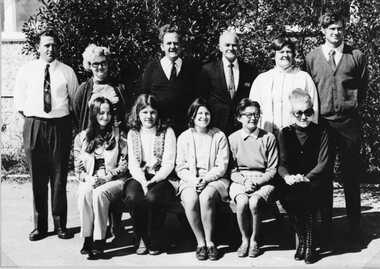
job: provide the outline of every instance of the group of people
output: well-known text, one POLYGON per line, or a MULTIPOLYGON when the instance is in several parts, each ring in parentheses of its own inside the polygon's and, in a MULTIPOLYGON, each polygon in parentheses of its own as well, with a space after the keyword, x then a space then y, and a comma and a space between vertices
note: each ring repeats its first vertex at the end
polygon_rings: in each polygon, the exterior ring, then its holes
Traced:
POLYGON ((325 37, 325 43, 306 56, 306 72, 295 67, 296 45, 284 36, 273 40, 269 53, 274 62, 274 68, 259 75, 256 68, 238 58, 239 38, 234 31, 224 31, 218 40, 222 58, 198 68, 196 64, 181 58, 181 37, 177 28, 167 25, 161 27, 159 37, 164 57, 148 64, 142 76, 140 94, 133 103, 123 84, 110 77, 110 52, 107 48, 91 44, 83 52, 83 67, 93 75, 79 86, 74 70, 57 60, 59 41, 54 31, 44 31, 39 38, 39 59, 28 64, 21 69, 16 80, 14 101, 16 109, 25 117, 23 133, 24 143, 33 188, 35 228, 28 237, 33 241, 47 237, 47 210, 48 184, 50 180, 54 228, 59 238, 66 239, 71 237, 66 228, 67 216, 66 188, 68 164, 73 126, 78 132, 74 141, 75 174, 80 182, 77 195, 81 227, 80 235, 84 238, 81 254, 100 255, 105 251, 109 205, 121 199, 130 207, 136 236, 141 239, 135 253, 156 255, 160 253, 160 243, 157 239, 157 233, 162 227, 165 219, 164 204, 181 199, 186 216, 197 242, 196 258, 200 260, 218 260, 218 249, 214 242, 216 205, 231 200, 236 203, 236 214, 242 242, 237 251, 239 257, 257 257, 260 253, 259 234, 263 207, 277 198, 286 210, 299 240, 294 259, 311 263, 316 261, 314 238, 317 210, 321 211, 323 232, 327 237, 332 234, 332 177, 336 151, 340 157, 350 233, 354 240, 360 238, 360 193, 358 173, 360 126, 358 107, 365 99, 368 73, 364 55, 358 50, 344 43, 344 18, 337 14, 327 13, 320 18, 321 30, 325 37))

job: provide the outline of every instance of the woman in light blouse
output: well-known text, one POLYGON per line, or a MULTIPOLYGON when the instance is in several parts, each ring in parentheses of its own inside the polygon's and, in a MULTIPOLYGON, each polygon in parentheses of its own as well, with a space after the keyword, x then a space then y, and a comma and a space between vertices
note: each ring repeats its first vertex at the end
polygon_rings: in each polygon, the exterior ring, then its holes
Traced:
POLYGON ((172 174, 175 165, 176 145, 176 138, 173 129, 168 126, 168 122, 163 119, 158 108, 158 101, 151 95, 141 94, 137 99, 132 109, 128 122, 129 130, 127 138, 128 142, 128 166, 132 179, 126 182, 123 198, 124 202, 131 206, 134 223, 134 230, 136 235, 141 238, 139 246, 135 252, 139 255, 149 254, 156 255, 161 252, 161 246, 156 237, 157 232, 161 227, 164 221, 163 206, 175 200, 175 196, 177 184, 177 178, 172 174))
POLYGON ((232 157, 230 162, 231 176, 232 183, 230 187, 230 197, 237 205, 237 210, 236 215, 242 238, 242 243, 237 251, 238 257, 244 257, 246 256, 255 257, 259 255, 260 251, 258 239, 261 222, 261 215, 264 205, 272 200, 274 190, 273 181, 277 171, 278 155, 275 136, 271 133, 265 131, 257 127, 258 122, 260 118, 260 105, 255 101, 245 98, 237 105, 237 120, 242 123, 242 128, 229 136, 230 149, 232 157))
POLYGON ((125 133, 119 132, 119 129, 114 127, 113 118, 113 105, 109 100, 103 97, 98 97, 91 103, 90 110, 89 127, 78 134, 75 139, 74 146, 75 170, 76 175, 80 182, 78 190, 78 206, 80 215, 81 229, 80 235, 86 239, 81 250, 81 254, 97 255, 101 255, 105 249, 108 212, 109 206, 111 202, 120 200, 124 182, 126 178, 127 166, 126 156, 127 152, 127 145, 125 133))
POLYGON ((254 81, 251 87, 249 98, 259 103, 263 114, 259 122, 259 128, 272 133, 277 136, 280 129, 295 122, 291 114, 291 106, 288 97, 291 91, 297 87, 307 92, 311 97, 315 112, 313 116, 313 121, 318 124, 318 98, 315 85, 309 74, 300 70, 294 66, 294 60, 296 53, 295 44, 289 39, 285 37, 275 38, 270 47, 269 55, 274 61, 276 67, 259 75, 254 81))
POLYGON ((85 70, 91 72, 92 76, 85 82, 79 86, 75 94, 73 102, 73 108, 76 119, 76 124, 79 132, 86 129, 89 121, 89 108, 93 100, 97 97, 102 96, 110 100, 114 107, 115 124, 120 126, 120 128, 125 128, 125 113, 127 104, 126 101, 127 92, 123 84, 119 83, 113 78, 110 75, 110 68, 111 62, 110 58, 111 52, 106 47, 98 46, 94 44, 90 44, 83 53, 83 66, 85 70))
POLYGON ((214 243, 212 238, 215 224, 215 209, 218 202, 228 200, 228 191, 229 179, 224 178, 227 169, 229 158, 229 149, 227 139, 223 132, 216 128, 212 127, 212 116, 207 102, 202 98, 197 98, 190 106, 188 112, 190 128, 181 134, 178 139, 177 149, 176 168, 177 175, 180 179, 179 194, 183 203, 185 213, 196 238, 197 242, 196 258, 200 260, 218 260, 218 250, 214 243))

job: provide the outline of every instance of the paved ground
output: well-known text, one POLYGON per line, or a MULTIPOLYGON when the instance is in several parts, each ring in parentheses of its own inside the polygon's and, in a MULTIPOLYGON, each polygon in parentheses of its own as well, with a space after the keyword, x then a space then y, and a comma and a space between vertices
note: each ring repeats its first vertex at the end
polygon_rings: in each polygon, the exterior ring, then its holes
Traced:
MULTIPOLYGON (((74 182, 67 185, 69 206, 68 227, 74 234, 74 238, 66 240, 58 239, 56 235, 52 235, 43 240, 34 242, 29 241, 28 236, 33 227, 31 184, 27 183, 22 184, 2 182, 1 187, 2 219, 1 226, 1 266, 11 267, 40 266, 71 266, 75 267, 90 266, 110 267, 115 266, 140 267, 167 267, 172 266, 211 267, 306 267, 305 263, 293 260, 294 251, 293 247, 294 238, 287 228, 284 234, 280 232, 275 221, 269 218, 263 225, 263 254, 256 258, 238 258, 235 252, 239 244, 239 234, 234 219, 220 218, 218 235, 220 239, 219 246, 223 256, 217 261, 197 261, 194 255, 195 243, 192 237, 180 223, 175 215, 169 214, 166 221, 165 230, 160 236, 167 242, 167 252, 157 256, 137 256, 133 249, 134 238, 132 232, 131 222, 127 213, 123 214, 123 223, 126 229, 123 237, 118 240, 111 237, 107 241, 107 249, 104 257, 98 260, 91 260, 79 253, 83 241, 79 236, 79 217, 76 205, 76 192, 77 186, 74 182)), ((344 207, 338 192, 334 204, 334 221, 335 237, 331 239, 331 244, 329 248, 321 250, 321 259, 309 267, 350 267, 359 268, 380 267, 380 203, 373 203, 374 195, 378 197, 378 190, 371 194, 365 193, 362 205, 363 227, 369 235, 368 240, 362 244, 353 244, 346 240, 347 227, 344 207)), ((51 218, 49 224, 52 231, 52 225, 51 218)), ((286 220, 284 225, 288 227, 286 220)))

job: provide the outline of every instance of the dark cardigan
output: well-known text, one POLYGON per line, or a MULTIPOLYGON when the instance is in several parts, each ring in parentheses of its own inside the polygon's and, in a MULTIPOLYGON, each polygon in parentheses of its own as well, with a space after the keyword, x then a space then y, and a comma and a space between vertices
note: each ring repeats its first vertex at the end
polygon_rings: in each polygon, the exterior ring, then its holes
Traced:
MULTIPOLYGON (((88 103, 92 95, 93 86, 94 82, 92 77, 85 82, 80 85, 77 90, 74 97, 73 104, 73 108, 75 117, 76 129, 80 132, 88 128, 89 116, 90 113, 88 103)), ((125 93, 125 89, 124 85, 116 83, 111 78, 109 85, 113 87, 120 101, 116 105, 116 114, 120 123, 119 127, 125 131, 125 115, 126 109, 125 93)))

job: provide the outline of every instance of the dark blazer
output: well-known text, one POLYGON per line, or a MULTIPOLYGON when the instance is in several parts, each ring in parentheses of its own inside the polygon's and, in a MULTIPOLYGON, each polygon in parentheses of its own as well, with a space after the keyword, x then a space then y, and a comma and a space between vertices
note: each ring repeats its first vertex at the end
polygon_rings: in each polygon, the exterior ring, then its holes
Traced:
POLYGON ((239 84, 235 96, 231 99, 227 86, 222 60, 220 60, 206 64, 202 68, 199 85, 199 95, 207 99, 212 113, 215 126, 222 130, 227 136, 240 128, 235 119, 235 110, 238 103, 244 98, 249 97, 250 88, 252 83, 258 74, 257 68, 238 59, 239 69, 239 84))

